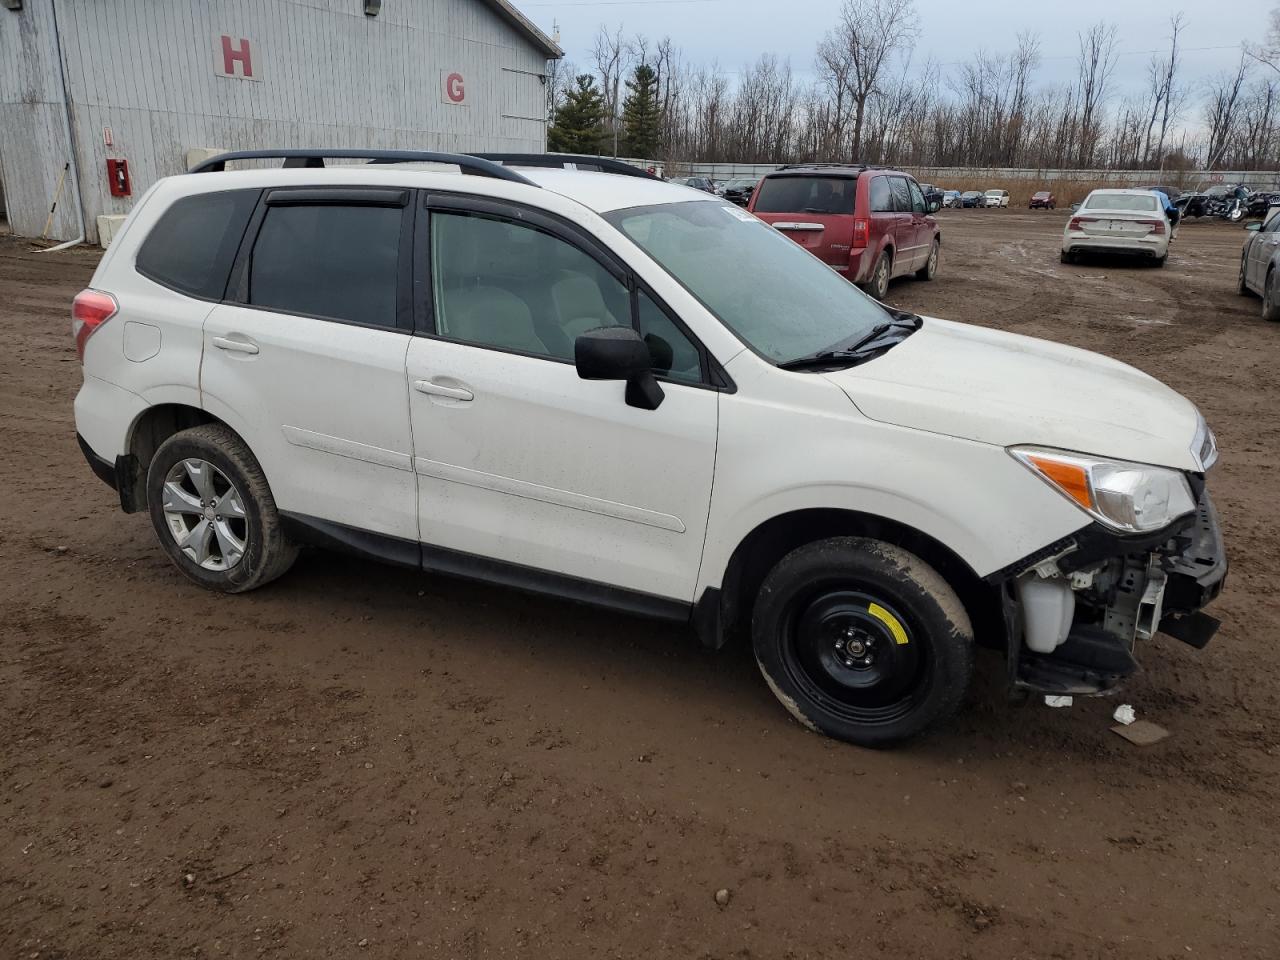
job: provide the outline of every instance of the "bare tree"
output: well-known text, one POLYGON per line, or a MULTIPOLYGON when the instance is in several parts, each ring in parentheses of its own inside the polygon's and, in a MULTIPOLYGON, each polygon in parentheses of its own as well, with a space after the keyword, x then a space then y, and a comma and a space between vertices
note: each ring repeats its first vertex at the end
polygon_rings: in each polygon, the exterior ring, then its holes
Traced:
POLYGON ((849 95, 853 112, 853 125, 849 154, 854 163, 859 161, 862 148, 862 137, 868 101, 877 90, 888 64, 895 55, 912 47, 918 34, 917 20, 912 0, 845 0, 839 24, 828 37, 834 51, 845 63, 844 69, 849 79, 849 95))
POLYGON ((1221 160, 1231 143, 1232 124, 1248 68, 1247 56, 1243 53, 1234 74, 1219 74, 1210 84, 1208 97, 1205 107, 1205 122, 1209 129, 1209 136, 1206 161, 1206 169, 1213 169, 1221 160))
POLYGON ((1099 22, 1090 27, 1088 31, 1078 35, 1079 49, 1077 64, 1080 105, 1078 164, 1082 167, 1090 166, 1099 135, 1101 109, 1107 95, 1109 83, 1116 64, 1116 25, 1099 22))
POLYGON ((1244 43, 1243 48, 1246 55, 1280 73, 1280 6, 1274 6, 1268 15, 1268 26, 1263 42, 1256 44, 1244 43))
POLYGON ((595 38, 592 51, 608 114, 608 124, 612 133, 614 157, 618 151, 620 128, 620 92, 622 77, 627 72, 630 46, 623 39, 621 24, 612 33, 602 24, 595 38))

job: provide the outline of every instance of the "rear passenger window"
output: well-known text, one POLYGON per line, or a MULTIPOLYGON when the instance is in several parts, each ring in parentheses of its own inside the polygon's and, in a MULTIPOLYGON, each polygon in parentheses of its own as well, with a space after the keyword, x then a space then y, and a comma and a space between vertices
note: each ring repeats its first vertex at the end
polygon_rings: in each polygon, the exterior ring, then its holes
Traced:
POLYGON ((139 249, 135 262, 136 271, 156 282, 191 296, 215 300, 222 299, 234 257, 259 194, 258 190, 239 190, 202 194, 183 198, 174 202, 155 224, 139 249))
POLYGON ((894 212, 893 199, 888 177, 882 176, 874 176, 870 182, 870 212, 894 212))
POLYGON ((324 205, 269 205, 254 246, 248 269, 248 304, 301 315, 344 320, 372 326, 395 327, 397 316, 397 281, 403 211, 399 207, 324 205))
POLYGON ((912 212, 912 203, 907 181, 901 177, 889 177, 894 198, 894 209, 899 212, 912 212))

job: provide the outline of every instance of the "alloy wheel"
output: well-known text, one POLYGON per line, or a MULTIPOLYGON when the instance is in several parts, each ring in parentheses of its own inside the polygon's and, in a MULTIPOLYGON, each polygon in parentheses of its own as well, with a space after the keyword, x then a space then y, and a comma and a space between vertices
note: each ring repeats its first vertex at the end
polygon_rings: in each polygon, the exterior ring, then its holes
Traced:
POLYGON ((170 470, 163 485, 162 508, 167 527, 184 555, 205 570, 224 572, 236 566, 244 557, 248 540, 248 520, 241 494, 222 471, 206 460, 193 458, 178 461, 170 470))

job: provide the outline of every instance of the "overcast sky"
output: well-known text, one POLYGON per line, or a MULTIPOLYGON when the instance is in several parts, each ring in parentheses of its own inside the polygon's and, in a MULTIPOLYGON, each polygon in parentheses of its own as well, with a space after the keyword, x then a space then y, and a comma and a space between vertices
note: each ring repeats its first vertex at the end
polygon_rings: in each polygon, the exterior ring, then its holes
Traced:
MULTIPOLYGON (((766 51, 789 59, 794 73, 803 79, 812 78, 814 46, 837 16, 841 0, 561 0, 514 0, 523 12, 550 34, 556 22, 567 58, 583 69, 589 65, 592 40, 599 25, 623 25, 627 34, 642 33, 655 40, 669 34, 691 64, 709 64, 716 60, 726 73, 734 73, 766 51)), ((1070 0, 1066 3, 1028 2, 1017 4, 995 0, 916 0, 921 32, 914 58, 931 57, 945 69, 982 48, 995 52, 1013 50, 1018 32, 1028 29, 1040 35, 1043 60, 1035 78, 1043 85, 1073 78, 1077 32, 1100 19, 1117 24, 1119 57, 1115 78, 1117 94, 1140 88, 1151 51, 1168 46, 1168 16, 1180 6, 1153 0, 1070 0)), ((1210 3, 1184 4, 1188 24, 1184 36, 1183 78, 1198 82, 1221 70, 1234 68, 1242 39, 1260 39, 1268 0, 1216 0, 1210 3)))

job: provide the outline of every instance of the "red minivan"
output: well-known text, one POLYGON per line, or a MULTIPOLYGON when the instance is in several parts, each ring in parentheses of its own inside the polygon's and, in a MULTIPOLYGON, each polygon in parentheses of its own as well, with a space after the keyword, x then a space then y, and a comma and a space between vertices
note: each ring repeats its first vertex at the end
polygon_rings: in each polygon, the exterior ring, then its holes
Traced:
POLYGON ((940 232, 933 214, 938 206, 928 203, 914 177, 898 171, 857 165, 805 164, 782 167, 762 178, 747 207, 752 213, 788 236, 877 299, 884 299, 890 279, 913 273, 921 279, 933 279, 939 266, 940 232))

